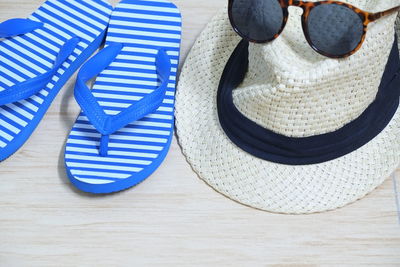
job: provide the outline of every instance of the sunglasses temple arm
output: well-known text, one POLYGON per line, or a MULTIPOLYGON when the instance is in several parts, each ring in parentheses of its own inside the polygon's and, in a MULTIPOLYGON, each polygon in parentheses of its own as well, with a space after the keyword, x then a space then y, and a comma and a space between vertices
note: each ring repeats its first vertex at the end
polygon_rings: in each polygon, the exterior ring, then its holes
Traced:
POLYGON ((374 21, 383 17, 391 14, 395 12, 399 12, 400 10, 400 6, 399 6, 392 8, 385 11, 380 12, 371 14, 370 19, 370 21, 374 21))

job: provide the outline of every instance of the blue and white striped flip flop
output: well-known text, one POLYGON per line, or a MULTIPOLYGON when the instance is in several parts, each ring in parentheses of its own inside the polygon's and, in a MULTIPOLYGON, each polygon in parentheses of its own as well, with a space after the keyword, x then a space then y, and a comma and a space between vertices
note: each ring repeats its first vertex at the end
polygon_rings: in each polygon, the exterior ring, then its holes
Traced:
POLYGON ((112 6, 103 0, 48 0, 35 12, 27 19, 14 19, 6 21, 0 24, 0 161, 6 159, 20 148, 30 136, 42 118, 60 89, 78 68, 102 43, 112 10, 112 6))
POLYGON ((159 166, 167 154, 173 136, 174 118, 174 100, 181 34, 181 19, 179 11, 173 4, 165 0, 122 0, 117 6, 111 16, 105 48, 85 64, 78 75, 75 91, 75 96, 82 109, 67 141, 65 155, 65 162, 67 173, 72 183, 81 190, 93 193, 109 193, 126 189, 139 183, 152 174, 159 166), (92 91, 87 87, 86 82, 97 75, 92 91))

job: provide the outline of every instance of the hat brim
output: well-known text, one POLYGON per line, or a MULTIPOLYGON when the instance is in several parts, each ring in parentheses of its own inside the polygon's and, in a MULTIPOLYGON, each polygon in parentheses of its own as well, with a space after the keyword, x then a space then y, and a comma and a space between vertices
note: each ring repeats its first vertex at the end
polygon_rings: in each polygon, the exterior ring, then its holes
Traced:
POLYGON ((363 197, 380 185, 396 168, 400 161, 400 108, 396 113, 387 127, 374 139, 359 149, 342 157, 320 164, 297 166, 278 164, 259 159, 245 152, 233 144, 225 134, 219 123, 216 105, 216 97, 219 81, 225 65, 240 39, 231 28, 227 20, 225 11, 215 16, 198 38, 187 58, 181 73, 176 98, 176 120, 178 140, 188 161, 201 179, 222 194, 240 203, 256 208, 272 212, 293 214, 322 212, 342 207, 363 197))

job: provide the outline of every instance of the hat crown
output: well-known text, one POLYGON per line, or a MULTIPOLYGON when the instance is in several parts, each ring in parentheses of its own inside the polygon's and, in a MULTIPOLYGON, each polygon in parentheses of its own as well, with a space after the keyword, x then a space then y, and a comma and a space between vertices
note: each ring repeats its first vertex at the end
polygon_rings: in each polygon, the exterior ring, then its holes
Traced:
MULTIPOLYGON (((287 25, 279 38, 265 45, 255 44, 250 44, 249 51, 249 70, 244 81, 233 93, 234 102, 241 112, 260 125, 280 134, 293 137, 305 137, 335 131, 360 116, 363 112, 375 99, 394 39, 394 27, 395 15, 383 18, 369 25, 366 39, 361 48, 356 54, 344 59, 333 59, 325 57, 313 51, 305 39, 300 22, 301 9, 292 6, 289 11, 290 15, 287 25)), ((345 1, 367 11, 381 11, 394 6, 396 1, 366 1, 345 1)))

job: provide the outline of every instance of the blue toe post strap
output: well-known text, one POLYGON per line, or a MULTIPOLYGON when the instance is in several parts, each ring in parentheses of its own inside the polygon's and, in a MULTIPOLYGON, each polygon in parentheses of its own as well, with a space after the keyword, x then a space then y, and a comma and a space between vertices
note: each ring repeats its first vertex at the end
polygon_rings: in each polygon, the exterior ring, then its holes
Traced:
POLYGON ((102 136, 100 142, 100 156, 108 156, 108 150, 109 136, 130 123, 136 121, 153 112, 160 106, 163 101, 168 85, 169 78, 171 73, 171 61, 164 49, 159 49, 156 58, 155 62, 157 73, 161 81, 160 86, 151 93, 116 115, 107 115, 103 109, 98 103, 92 92, 86 84, 90 80, 96 76, 111 64, 123 48, 123 45, 118 43, 112 43, 101 51, 95 56, 90 59, 81 69, 78 75, 75 87, 75 98, 89 120, 102 136))
MULTIPOLYGON (((4 88, 4 90, 0 92, 0 105, 3 105, 25 99, 35 94, 46 87, 60 67, 73 52, 80 41, 79 37, 73 37, 64 44, 61 48, 53 66, 52 69, 45 73, 33 78, 17 84, 4 88)), ((40 22, 36 22, 28 19, 11 19, 0 24, 0 38, 6 38, 28 33, 34 30, 41 28, 44 24, 40 22)))

